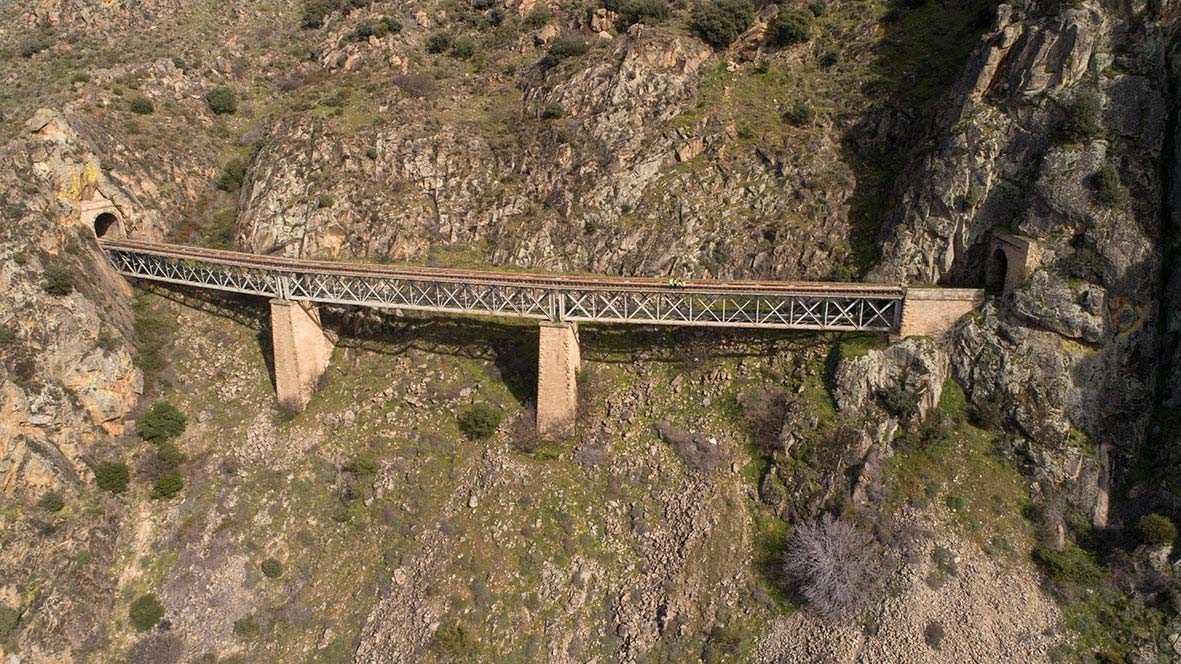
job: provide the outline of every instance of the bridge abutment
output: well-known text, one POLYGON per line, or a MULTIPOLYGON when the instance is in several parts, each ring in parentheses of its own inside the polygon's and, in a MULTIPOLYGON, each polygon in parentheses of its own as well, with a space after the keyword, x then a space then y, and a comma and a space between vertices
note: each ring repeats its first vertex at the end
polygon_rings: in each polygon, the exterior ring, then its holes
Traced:
POLYGON ((542 321, 539 330, 539 351, 537 405, 536 409, 538 435, 545 439, 554 439, 569 435, 573 429, 577 413, 577 375, 581 368, 577 326, 575 323, 542 321))
POLYGON ((328 365, 334 345, 325 334, 321 325, 317 306, 288 300, 272 299, 271 304, 271 318, 276 394, 280 405, 294 411, 302 411, 311 399, 318 383, 328 365))
POLYGON ((940 337, 946 333, 964 316, 982 305, 985 299, 985 291, 981 289, 943 288, 909 288, 903 301, 900 327, 897 336, 902 338, 914 336, 940 337))

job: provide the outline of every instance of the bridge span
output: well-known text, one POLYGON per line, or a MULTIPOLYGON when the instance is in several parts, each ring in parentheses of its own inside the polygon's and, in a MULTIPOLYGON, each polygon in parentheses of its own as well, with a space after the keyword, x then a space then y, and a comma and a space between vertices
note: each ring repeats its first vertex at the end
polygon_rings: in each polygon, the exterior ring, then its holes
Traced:
POLYGON ((521 272, 462 270, 287 258, 134 240, 99 238, 99 244, 117 272, 128 277, 271 298, 278 400, 288 408, 302 409, 310 399, 331 355, 332 345, 321 328, 316 304, 346 305, 536 319, 541 322, 537 411, 539 434, 550 438, 568 432, 575 415, 579 362, 577 323, 592 323, 879 332, 902 336, 940 333, 983 300, 983 292, 973 289, 909 289, 904 286, 862 283, 725 280, 692 280, 672 282, 650 278, 558 275, 521 272))

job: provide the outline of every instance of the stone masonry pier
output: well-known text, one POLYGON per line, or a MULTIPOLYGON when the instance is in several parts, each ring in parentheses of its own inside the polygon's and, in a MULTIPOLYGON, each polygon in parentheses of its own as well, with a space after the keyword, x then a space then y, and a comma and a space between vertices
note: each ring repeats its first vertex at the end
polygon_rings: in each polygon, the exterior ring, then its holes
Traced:
POLYGON ((117 216, 107 206, 86 210, 101 245, 117 271, 127 277, 268 297, 271 302, 276 392, 279 403, 288 410, 303 410, 311 399, 332 355, 333 342, 323 329, 317 306, 323 304, 523 318, 539 321, 537 424, 539 435, 550 440, 570 434, 576 420, 580 358, 578 328, 579 323, 665 325, 729 328, 877 332, 896 336, 940 336, 985 299, 983 289, 908 288, 900 284, 714 280, 671 281, 651 278, 593 277, 359 264, 275 257, 120 239, 117 216))

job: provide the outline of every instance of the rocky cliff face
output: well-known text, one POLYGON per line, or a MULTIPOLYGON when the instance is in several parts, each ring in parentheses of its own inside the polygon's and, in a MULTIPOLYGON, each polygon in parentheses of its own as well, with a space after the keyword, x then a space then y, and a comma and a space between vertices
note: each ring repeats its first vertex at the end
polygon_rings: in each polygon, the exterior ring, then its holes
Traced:
MULTIPOLYGON (((952 340, 955 372, 977 402, 995 401, 1033 444, 1040 468, 1057 468, 1042 457, 1076 458, 1080 431, 1103 450, 1099 464, 1112 463, 1117 477, 1125 477, 1143 443, 1152 411, 1160 339, 1162 248, 1166 220, 1161 206, 1168 170, 1161 162, 1162 148, 1170 138, 1167 51, 1169 27, 1159 5, 1089 3, 1075 8, 1033 3, 1001 7, 996 28, 977 52, 942 120, 934 149, 916 158, 923 177, 904 187, 897 221, 875 274, 879 279, 982 284, 995 256, 991 238, 1000 231, 1031 239, 1043 253, 1038 267, 1011 295, 990 305, 960 328, 952 340), (1092 115, 1083 131, 1076 131, 1084 114, 1092 115)), ((1100 522, 1107 518, 1103 494, 1089 490, 1082 506, 1100 522)), ((1053 482, 1073 479, 1075 473, 1055 474, 1053 482)), ((1082 473, 1090 482, 1098 476, 1094 469, 1082 473)))
MULTIPOLYGON (((613 2, 589 11, 553 6, 548 20, 525 20, 541 3, 375 3, 329 14, 322 28, 300 29, 301 2, 271 0, 230 8, 205 3, 50 1, 0 7, 0 35, 19 46, 0 60, 9 89, 0 99, 10 143, 0 154, 0 359, 1 609, 19 607, 18 626, 0 644, 32 662, 101 656, 143 661, 230 657, 379 660, 746 661, 897 659, 1050 661, 1072 639, 1028 558, 1034 548, 1053 572, 1090 521, 1116 531, 1147 510, 1180 513, 1167 476, 1177 465, 1181 307, 1176 266, 1181 206, 1177 9, 1172 3, 1108 1, 939 4, 845 1, 762 8, 730 49, 710 49, 687 28, 686 12, 625 27, 613 2), (285 420, 272 411, 258 311, 243 303, 143 301, 180 328, 160 393, 190 414, 184 493, 172 501, 151 499, 152 450, 131 436, 145 376, 130 289, 108 269, 75 205, 99 196, 114 203, 128 235, 233 244, 262 253, 615 273, 792 278, 852 278, 978 286, 1007 267, 992 247, 1001 232, 1038 248, 1032 271, 941 340, 743 339, 586 334, 589 362, 600 373, 578 441, 536 450, 527 430, 528 333, 508 326, 464 327, 336 313, 342 329, 398 329, 398 338, 349 338, 311 412, 285 420), (891 552, 889 596, 874 605, 874 623, 830 629, 813 611, 785 612, 777 560, 790 527, 824 512, 839 512, 891 552), (467 441, 455 427, 455 414, 477 399, 497 403, 509 418, 491 442, 467 441), (93 464, 117 457, 137 461, 130 493, 117 497, 94 489, 93 464), (779 12, 805 9, 815 18, 813 39, 781 48, 767 38, 779 12), (157 592, 171 628, 140 634, 126 623, 130 597, 157 592), (471 57, 426 46, 438 33, 477 38, 471 57), (237 112, 216 114, 203 96, 220 85, 238 92, 237 112), (72 294, 45 292, 50 267, 74 276, 72 294), (567 32, 588 40, 586 53, 549 51, 567 32), (382 35, 357 32, 384 15, 402 27, 382 35), (34 507, 50 491, 66 498, 62 513, 34 507), (282 577, 262 577, 263 555, 284 560, 282 577), (1027 503, 1042 508, 1037 530, 1020 515, 1027 503), (154 111, 131 111, 141 96, 154 111)), ((1154 571, 1150 607, 1101 594, 1094 602, 1168 617, 1168 550, 1126 555, 1154 571)), ((1150 660, 1170 642, 1162 619, 1114 649, 1150 660)), ((1141 574, 1088 576, 1136 585, 1141 574)))

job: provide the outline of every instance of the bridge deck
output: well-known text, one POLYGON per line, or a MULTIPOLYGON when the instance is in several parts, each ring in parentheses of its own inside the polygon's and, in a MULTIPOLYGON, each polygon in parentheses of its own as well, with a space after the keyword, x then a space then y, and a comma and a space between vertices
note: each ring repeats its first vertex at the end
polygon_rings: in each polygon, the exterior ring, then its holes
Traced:
POLYGON ((628 323, 767 328, 896 331, 900 324, 904 287, 888 285, 832 282, 785 282, 737 280, 689 280, 677 287, 656 278, 575 276, 367 264, 287 258, 131 240, 99 240, 100 245, 120 274, 131 277, 299 301, 583 322, 628 323))

